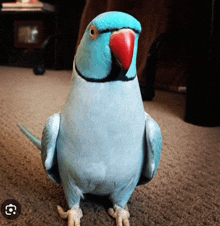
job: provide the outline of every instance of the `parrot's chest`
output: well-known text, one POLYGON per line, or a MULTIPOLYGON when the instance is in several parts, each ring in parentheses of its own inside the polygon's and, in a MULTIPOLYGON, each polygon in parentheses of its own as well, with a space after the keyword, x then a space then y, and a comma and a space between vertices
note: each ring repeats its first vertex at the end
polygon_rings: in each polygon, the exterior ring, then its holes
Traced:
POLYGON ((80 92, 73 95, 70 103, 61 113, 61 123, 60 134, 58 140, 58 160, 63 160, 58 164, 65 171, 71 172, 70 174, 72 179, 77 180, 77 183, 87 191, 98 190, 105 192, 114 188, 117 183, 123 183, 123 181, 129 181, 138 174, 142 166, 143 156, 143 143, 145 123, 143 104, 133 98, 128 91, 122 91, 116 87, 111 92, 103 87, 99 90, 92 90, 87 89, 87 95, 83 94, 82 87, 80 92))

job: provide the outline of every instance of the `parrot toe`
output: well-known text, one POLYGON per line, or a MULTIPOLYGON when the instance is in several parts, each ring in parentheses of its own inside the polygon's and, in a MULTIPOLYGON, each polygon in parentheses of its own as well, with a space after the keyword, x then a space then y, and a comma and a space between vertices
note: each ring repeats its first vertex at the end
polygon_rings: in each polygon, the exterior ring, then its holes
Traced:
POLYGON ((75 206, 74 206, 69 210, 66 212, 61 208, 63 207, 57 206, 57 209, 59 214, 62 219, 68 219, 68 226, 80 226, 80 219, 83 215, 82 210, 79 208, 75 206))
POLYGON ((122 208, 116 205, 115 205, 113 210, 113 208, 109 208, 108 212, 110 216, 113 216, 111 217, 116 218, 116 225, 119 226, 130 226, 128 218, 130 217, 129 210, 128 212, 128 208, 126 205, 125 209, 122 208))

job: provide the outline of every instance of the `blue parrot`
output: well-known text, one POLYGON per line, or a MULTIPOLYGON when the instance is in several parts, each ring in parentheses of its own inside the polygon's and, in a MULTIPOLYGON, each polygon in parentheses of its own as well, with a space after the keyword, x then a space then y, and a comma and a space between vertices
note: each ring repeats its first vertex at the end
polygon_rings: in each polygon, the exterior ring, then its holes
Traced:
POLYGON ((73 77, 69 95, 65 106, 63 110, 49 118, 44 129, 41 141, 36 138, 21 125, 19 125, 22 130, 41 151, 43 165, 49 177, 55 182, 63 185, 64 192, 70 209, 66 213, 60 206, 56 207, 61 217, 68 220, 68 226, 79 226, 82 213, 80 206, 80 200, 84 194, 107 195, 114 205, 108 211, 110 215, 116 219, 117 226, 129 226, 129 214, 127 204, 135 189, 139 185, 146 184, 154 178, 160 162, 162 145, 162 134, 159 126, 145 111, 140 92, 136 68, 136 62, 139 36, 141 32, 141 25, 135 18, 128 14, 120 12, 106 12, 96 17, 87 27, 77 50, 73 63, 73 77))

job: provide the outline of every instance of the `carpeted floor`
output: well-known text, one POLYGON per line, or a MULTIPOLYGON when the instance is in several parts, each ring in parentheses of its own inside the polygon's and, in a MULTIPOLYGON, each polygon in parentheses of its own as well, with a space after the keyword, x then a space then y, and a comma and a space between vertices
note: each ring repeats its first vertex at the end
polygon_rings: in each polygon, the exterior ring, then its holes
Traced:
MULTIPOLYGON (((128 205, 131 214, 130 221, 131 226, 177 225, 220 225, 220 127, 208 128, 191 125, 184 122, 185 95, 161 91, 157 91, 154 101, 144 103, 146 111, 157 121, 161 128, 163 135, 163 152, 160 167, 154 180, 146 186, 137 187, 128 205)), ((0 225, 38 226, 51 225, 56 226, 67 225, 67 221, 60 219, 56 210, 57 203, 67 209, 66 202, 62 188, 49 179, 42 166, 40 152, 25 136, 16 125, 21 123, 39 138, 48 117, 62 109, 68 94, 71 76, 71 71, 47 71, 44 76, 35 76, 31 69, 0 67, 0 204, 9 199, 16 199, 22 206, 21 215, 14 221, 6 220, 0 213, 0 225)), ((89 196, 87 200, 82 200, 81 205, 84 215, 80 222, 82 226, 104 225, 109 226, 115 225, 115 221, 106 212, 107 204, 106 200, 96 199, 89 196)))

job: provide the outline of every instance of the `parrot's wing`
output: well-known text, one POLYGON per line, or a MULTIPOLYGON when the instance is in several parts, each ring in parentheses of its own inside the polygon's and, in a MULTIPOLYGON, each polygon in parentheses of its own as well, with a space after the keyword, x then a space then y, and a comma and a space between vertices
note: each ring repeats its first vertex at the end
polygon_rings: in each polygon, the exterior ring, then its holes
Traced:
POLYGON ((145 140, 144 155, 145 153, 144 160, 144 166, 143 164, 142 174, 140 179, 138 185, 142 185, 147 183, 153 179, 158 169, 160 161, 162 148, 162 134, 159 126, 146 112, 145 115, 145 122, 146 126, 145 130, 146 142, 145 140))
POLYGON ((59 114, 55 114, 49 118, 46 125, 45 125, 42 137, 41 150, 42 159, 44 167, 48 175, 53 181, 57 183, 61 183, 61 179, 59 173, 57 159, 57 151, 56 146, 60 123, 60 116, 59 114))

